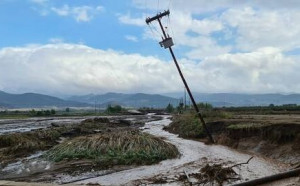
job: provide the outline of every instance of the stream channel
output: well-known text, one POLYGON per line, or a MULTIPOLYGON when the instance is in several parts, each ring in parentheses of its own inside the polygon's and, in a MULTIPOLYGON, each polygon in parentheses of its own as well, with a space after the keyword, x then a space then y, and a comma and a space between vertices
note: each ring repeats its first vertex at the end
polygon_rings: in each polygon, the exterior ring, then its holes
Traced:
MULTIPOLYGON (((171 121, 166 115, 162 120, 149 122, 145 124, 144 131, 157 136, 163 137, 167 141, 175 145, 179 150, 181 154, 180 158, 162 161, 158 164, 147 166, 143 166, 106 175, 77 182, 78 183, 97 183, 101 185, 135 185, 143 183, 147 185, 147 182, 143 181, 159 175, 163 175, 169 179, 168 185, 180 185, 183 183, 171 182, 173 177, 183 172, 192 173, 198 168, 201 167, 207 163, 223 163, 231 165, 239 163, 245 162, 252 156, 248 154, 239 152, 221 145, 205 145, 204 143, 196 141, 183 139, 174 134, 172 134, 164 130, 163 127, 169 125, 171 121)), ((270 160, 268 160, 255 156, 248 164, 234 170, 241 175, 241 180, 237 181, 236 183, 273 174, 280 172, 284 169, 270 160)))

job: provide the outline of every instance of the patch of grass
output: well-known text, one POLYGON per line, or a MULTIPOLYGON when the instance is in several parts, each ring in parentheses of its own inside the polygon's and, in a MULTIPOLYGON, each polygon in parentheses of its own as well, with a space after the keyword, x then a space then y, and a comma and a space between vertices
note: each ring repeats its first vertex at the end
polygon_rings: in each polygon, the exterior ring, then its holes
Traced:
POLYGON ((231 129, 235 130, 242 129, 247 129, 245 130, 250 129, 258 128, 266 126, 266 125, 259 123, 241 123, 239 124, 233 124, 228 126, 227 129, 231 129))
POLYGON ((165 128, 167 130, 171 132, 179 134, 179 136, 186 138, 200 138, 204 136, 206 134, 205 133, 199 119, 194 113, 188 112, 180 115, 174 116, 173 121, 169 126, 165 128))
POLYGON ((45 155, 46 159, 58 162, 63 160, 86 159, 91 159, 103 165, 118 165, 141 164, 151 164, 165 159, 178 157, 179 152, 175 146, 162 140, 162 139, 146 133, 135 130, 124 131, 99 134, 77 137, 59 144, 48 151, 45 155))
POLYGON ((16 133, 10 134, 0 135, 0 162, 8 162, 15 159, 15 158, 24 157, 28 155, 37 151, 49 149, 57 143, 56 141, 58 140, 65 128, 61 127, 62 128, 46 129, 42 129, 28 132, 20 133, 16 133))
POLYGON ((38 137, 33 138, 32 135, 17 133, 9 135, 1 135, 0 138, 0 148, 6 148, 7 153, 11 153, 21 151, 29 151, 43 148, 44 144, 42 141, 37 138, 38 137))
MULTIPOLYGON (((175 115, 173 118, 173 122, 168 126, 164 128, 166 130, 173 133, 179 134, 180 137, 187 138, 202 138, 206 137, 206 133, 200 120, 197 114, 193 111, 189 110, 179 115, 175 115)), ((232 117, 232 114, 224 111, 223 110, 209 109, 202 109, 200 112, 204 118, 205 121, 208 128, 212 133, 216 130, 221 130, 222 126, 223 126, 220 122, 220 124, 214 122, 222 119, 228 119, 232 117)))
POLYGON ((203 117, 207 120, 223 119, 228 119, 232 118, 232 114, 231 113, 220 110, 211 109, 209 110, 204 110, 199 112, 201 112, 203 117))
POLYGON ((0 113, 0 119, 26 119, 31 117, 27 115, 1 115, 0 113))

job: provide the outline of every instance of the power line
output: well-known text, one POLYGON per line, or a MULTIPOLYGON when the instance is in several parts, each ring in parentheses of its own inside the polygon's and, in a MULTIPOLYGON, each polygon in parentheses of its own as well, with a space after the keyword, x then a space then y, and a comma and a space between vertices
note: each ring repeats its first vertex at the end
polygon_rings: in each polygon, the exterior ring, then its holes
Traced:
POLYGON ((185 87, 192 102, 195 110, 202 124, 202 125, 206 132, 208 136, 211 143, 214 143, 213 137, 208 129, 206 124, 193 96, 189 87, 181 70, 178 63, 172 48, 173 44, 172 38, 166 35, 164 28, 161 22, 161 20, 164 16, 168 16, 170 13, 170 11, 169 10, 162 13, 160 13, 155 16, 151 18, 147 18, 146 21, 147 24, 149 24, 153 21, 158 21, 160 27, 163 33, 163 39, 160 43, 161 46, 167 49, 169 49, 170 52, 176 67, 181 78, 185 87))

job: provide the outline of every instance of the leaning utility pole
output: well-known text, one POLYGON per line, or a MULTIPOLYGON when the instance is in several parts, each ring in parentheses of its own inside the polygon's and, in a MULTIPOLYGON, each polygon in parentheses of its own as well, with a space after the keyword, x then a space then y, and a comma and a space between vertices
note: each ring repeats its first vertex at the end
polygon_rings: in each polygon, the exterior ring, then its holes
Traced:
POLYGON ((179 66, 175 56, 173 52, 172 47, 174 44, 172 38, 168 35, 166 34, 161 22, 161 18, 165 16, 169 16, 170 12, 171 11, 167 10, 162 13, 159 13, 155 16, 151 18, 146 18, 146 23, 149 24, 153 21, 155 21, 157 20, 163 33, 163 39, 159 44, 166 49, 168 48, 171 54, 175 64, 183 82, 191 100, 195 110, 206 132, 211 142, 214 143, 213 137, 212 136, 208 129, 206 124, 201 113, 200 112, 198 107, 195 101, 187 83, 179 66))

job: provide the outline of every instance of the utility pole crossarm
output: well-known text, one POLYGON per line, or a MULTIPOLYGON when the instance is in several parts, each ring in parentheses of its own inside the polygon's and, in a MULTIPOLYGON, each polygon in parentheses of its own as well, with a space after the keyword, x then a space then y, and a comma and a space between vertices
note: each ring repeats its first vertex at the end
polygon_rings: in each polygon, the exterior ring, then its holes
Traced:
POLYGON ((146 22, 147 24, 151 23, 151 22, 161 18, 165 16, 170 14, 170 12, 171 11, 167 10, 162 13, 160 13, 155 16, 151 18, 146 18, 146 22))

